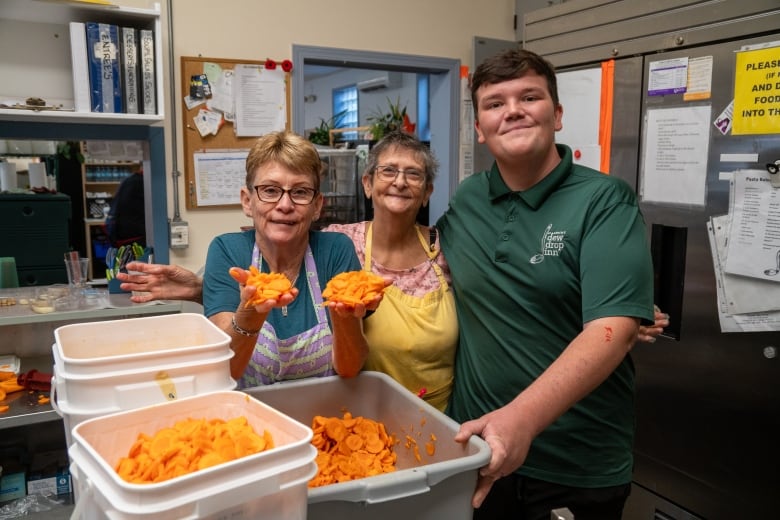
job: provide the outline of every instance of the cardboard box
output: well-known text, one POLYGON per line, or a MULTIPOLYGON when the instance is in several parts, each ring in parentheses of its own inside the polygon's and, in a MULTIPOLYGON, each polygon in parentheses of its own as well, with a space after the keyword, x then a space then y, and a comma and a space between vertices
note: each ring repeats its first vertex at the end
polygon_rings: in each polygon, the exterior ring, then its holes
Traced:
POLYGON ((35 494, 47 496, 56 495, 69 495, 72 490, 70 473, 67 467, 59 467, 53 475, 35 474, 31 473, 27 481, 27 495, 35 494))
POLYGON ((27 495, 35 494, 47 496, 56 495, 68 495, 71 491, 71 480, 68 468, 69 463, 66 449, 44 452, 38 452, 33 455, 27 478, 27 495))

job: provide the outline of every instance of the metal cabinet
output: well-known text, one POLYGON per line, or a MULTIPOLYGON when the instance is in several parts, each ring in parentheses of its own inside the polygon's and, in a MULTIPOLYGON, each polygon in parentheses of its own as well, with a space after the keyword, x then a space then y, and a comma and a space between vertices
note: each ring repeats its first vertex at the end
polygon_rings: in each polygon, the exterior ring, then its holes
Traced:
POLYGON ((320 149, 319 152, 323 165, 320 188, 324 198, 324 202, 320 218, 316 224, 322 227, 335 223, 351 223, 363 220, 364 214, 364 195, 358 169, 358 162, 357 151, 349 149, 345 150, 336 149, 328 150, 320 149))
POLYGON ((69 196, 62 194, 13 194, 0 194, 0 235, 4 237, 0 244, 0 257, 15 257, 20 286, 44 285, 67 282, 63 257, 70 247, 71 202, 69 196))

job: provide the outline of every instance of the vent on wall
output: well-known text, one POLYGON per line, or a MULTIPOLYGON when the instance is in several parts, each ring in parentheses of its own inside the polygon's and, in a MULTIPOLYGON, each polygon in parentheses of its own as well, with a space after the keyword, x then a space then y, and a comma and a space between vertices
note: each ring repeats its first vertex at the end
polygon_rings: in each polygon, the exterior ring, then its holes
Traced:
POLYGON ((389 88, 397 88, 401 86, 401 72, 389 72, 385 71, 374 77, 358 82, 357 87, 360 92, 365 92, 389 88))

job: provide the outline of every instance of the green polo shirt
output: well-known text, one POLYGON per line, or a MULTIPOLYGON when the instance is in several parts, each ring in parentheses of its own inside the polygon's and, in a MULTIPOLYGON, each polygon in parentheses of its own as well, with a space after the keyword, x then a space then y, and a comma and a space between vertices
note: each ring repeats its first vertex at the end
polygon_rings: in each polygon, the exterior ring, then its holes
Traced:
MULTIPOLYGON (((459 345, 455 366, 455 383, 448 413, 460 423, 504 406, 532 383, 560 354, 581 331, 584 323, 601 317, 630 316, 653 322, 653 274, 645 227, 633 190, 621 180, 573 163, 570 148, 558 144, 561 163, 538 184, 523 192, 512 192, 503 181, 495 164, 491 170, 469 177, 461 185, 438 223, 443 251, 451 269, 460 329, 459 345)), ((579 487, 602 487, 630 483, 632 470, 634 368, 629 355, 605 382, 537 436, 519 473, 550 482, 579 487)))

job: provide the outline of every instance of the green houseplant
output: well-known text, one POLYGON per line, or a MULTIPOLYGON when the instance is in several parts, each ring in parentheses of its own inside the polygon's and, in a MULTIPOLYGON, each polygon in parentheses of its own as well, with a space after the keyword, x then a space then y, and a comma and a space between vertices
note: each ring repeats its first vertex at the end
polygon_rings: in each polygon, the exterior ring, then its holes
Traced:
POLYGON ((409 119, 406 114, 406 107, 400 107, 400 97, 394 103, 387 97, 388 107, 388 111, 384 112, 378 107, 367 119, 371 129, 371 133, 374 140, 378 140, 388 133, 399 130, 404 129, 404 122, 409 119))
POLYGON ((346 110, 332 116, 332 117, 327 120, 320 118, 320 122, 319 126, 310 132, 308 138, 312 143, 320 145, 327 146, 330 144, 330 131, 337 127, 343 117, 346 113, 346 110))

